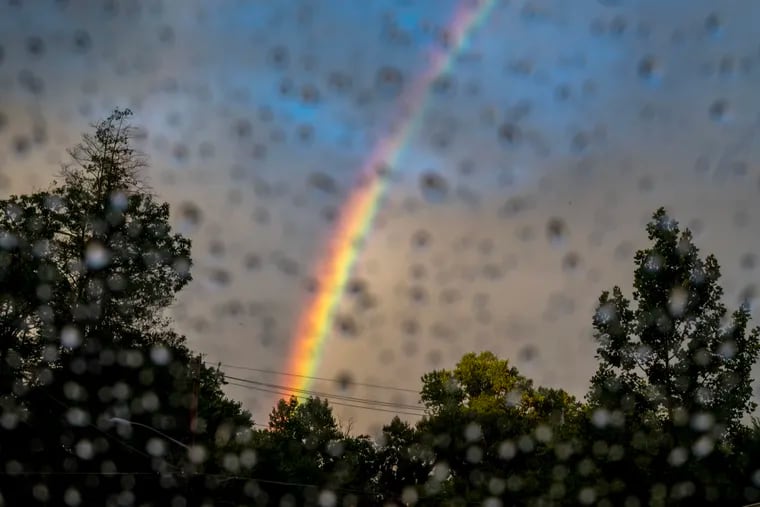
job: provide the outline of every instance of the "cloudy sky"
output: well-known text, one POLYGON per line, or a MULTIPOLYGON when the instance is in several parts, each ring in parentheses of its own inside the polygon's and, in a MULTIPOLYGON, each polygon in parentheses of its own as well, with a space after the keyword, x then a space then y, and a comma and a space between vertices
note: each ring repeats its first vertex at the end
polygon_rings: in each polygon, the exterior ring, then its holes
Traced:
MULTIPOLYGON (((583 394, 594 368, 590 321, 599 292, 616 284, 630 287, 633 251, 646 245, 643 224, 660 204, 693 230, 702 250, 716 253, 724 269, 728 304, 755 295, 760 147, 757 140, 760 123, 760 4, 747 0, 496 0, 495 7, 431 89, 417 129, 395 166, 386 198, 352 275, 359 292, 345 295, 337 313, 353 332, 336 331, 329 339, 317 375, 351 382, 316 382, 315 391, 384 402, 414 404, 415 393, 360 385, 371 384, 416 390, 423 372, 452 365, 468 350, 493 350, 539 382, 583 394), (431 174, 443 181, 443 190, 425 186, 431 174)), ((156 192, 172 204, 176 228, 194 238, 195 280, 172 309, 179 328, 208 361, 283 372, 297 323, 310 299, 309 289, 341 208, 356 187, 362 164, 399 120, 399 100, 428 68, 430 54, 444 50, 455 10, 478 0, 95 1, 3 0, 0 4, 0 195, 44 188, 84 129, 116 107, 131 107, 144 135, 137 141, 152 163, 146 175, 156 192)), ((232 385, 229 391, 264 422, 274 394, 232 385)), ((388 413, 336 405, 336 412, 364 432, 392 415, 388 413)), ((283 377, 224 366, 230 375, 273 384, 283 384, 283 377)))

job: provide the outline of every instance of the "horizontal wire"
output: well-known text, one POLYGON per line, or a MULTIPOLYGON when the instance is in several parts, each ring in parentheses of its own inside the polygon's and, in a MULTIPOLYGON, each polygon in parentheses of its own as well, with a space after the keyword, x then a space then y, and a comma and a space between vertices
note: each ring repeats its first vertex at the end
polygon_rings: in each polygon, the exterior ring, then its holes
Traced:
MULTIPOLYGON (((391 410, 366 406, 330 401, 331 404, 339 406, 349 407, 380 412, 420 417, 425 414, 391 410)), ((285 397, 294 397, 298 399, 305 400, 309 397, 295 395, 291 393, 287 393, 248 384, 243 384, 234 382, 230 382, 227 384, 268 393, 275 394, 285 397)))
POLYGON ((419 394, 419 390, 414 389, 383 385, 377 384, 348 381, 332 378, 320 377, 297 374, 274 370, 249 367, 219 362, 213 363, 206 361, 207 365, 214 365, 218 364, 224 367, 228 368, 244 370, 262 373, 279 375, 316 380, 356 386, 366 387, 378 389, 382 389, 419 394))
POLYGON ((394 408, 401 408, 411 410, 418 410, 423 411, 424 407, 418 404, 414 405, 397 402, 391 402, 355 397, 344 395, 327 393, 313 390, 301 389, 296 389, 281 385, 276 384, 272 384, 226 375, 225 378, 269 388, 295 392, 308 395, 333 398, 348 402, 369 404, 374 405, 386 406, 394 408))

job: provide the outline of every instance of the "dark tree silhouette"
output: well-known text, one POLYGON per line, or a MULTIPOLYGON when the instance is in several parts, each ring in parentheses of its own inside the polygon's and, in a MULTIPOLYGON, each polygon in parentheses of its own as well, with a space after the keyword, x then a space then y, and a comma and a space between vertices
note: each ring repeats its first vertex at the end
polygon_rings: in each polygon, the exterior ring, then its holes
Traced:
POLYGON ((705 470, 711 460, 721 461, 732 436, 742 428, 742 417, 753 411, 751 369, 756 360, 760 344, 758 328, 748 329, 749 309, 744 305, 730 314, 721 301, 723 292, 719 284, 720 270, 714 255, 701 258, 688 230, 681 231, 677 223, 661 208, 655 212, 646 230, 653 245, 636 253, 633 300, 626 299, 619 287, 602 294, 593 322, 598 348, 599 368, 593 378, 589 401, 596 410, 596 426, 605 433, 604 437, 625 447, 627 460, 606 468, 607 474, 617 471, 616 479, 636 486, 641 492, 643 484, 654 488, 644 493, 656 504, 688 497, 726 502, 728 490, 719 491, 719 469, 705 470))

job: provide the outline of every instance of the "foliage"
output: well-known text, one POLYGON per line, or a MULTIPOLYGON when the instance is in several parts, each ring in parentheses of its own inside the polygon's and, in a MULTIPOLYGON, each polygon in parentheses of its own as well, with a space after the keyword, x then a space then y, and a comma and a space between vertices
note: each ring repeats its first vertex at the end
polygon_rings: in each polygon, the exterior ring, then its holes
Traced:
POLYGON ((195 442, 206 448, 207 470, 221 470, 218 462, 228 442, 218 437, 228 428, 252 426, 249 413, 223 395, 221 372, 202 366, 197 374, 191 367, 195 358, 162 314, 190 279, 190 240, 171 232, 168 204, 158 202, 148 193, 139 173, 145 160, 129 146, 133 130, 126 122, 130 111, 116 111, 70 152, 73 160, 50 189, 0 201, 0 420, 0 450, 10 474, 3 477, 0 493, 6 503, 28 505, 77 495, 81 503, 91 505, 112 504, 125 493, 121 474, 132 477, 128 495, 137 504, 167 505, 190 487, 184 468, 191 465, 185 447, 195 442), (196 389, 202 399, 199 409, 205 432, 191 434, 191 403, 196 389))
MULTIPOLYGON (((646 229, 654 246, 636 252, 633 301, 626 298, 619 287, 602 294, 593 322, 598 348, 599 367, 593 378, 589 400, 599 417, 595 428, 589 427, 589 434, 602 437, 626 450, 628 463, 637 462, 636 470, 616 466, 620 478, 626 476, 629 484, 662 484, 651 498, 656 502, 693 496, 724 501, 728 491, 716 492, 705 469, 711 460, 720 460, 730 444, 730 437, 741 430, 743 416, 753 411, 751 369, 757 358, 760 342, 758 328, 748 329, 749 309, 743 306, 729 314, 721 299, 723 292, 719 284, 720 270, 714 255, 701 258, 688 230, 682 231, 662 208, 655 212, 646 229), (692 479, 698 476, 705 478, 699 486, 692 479)), ((650 496, 650 492, 643 492, 641 501, 650 496)))

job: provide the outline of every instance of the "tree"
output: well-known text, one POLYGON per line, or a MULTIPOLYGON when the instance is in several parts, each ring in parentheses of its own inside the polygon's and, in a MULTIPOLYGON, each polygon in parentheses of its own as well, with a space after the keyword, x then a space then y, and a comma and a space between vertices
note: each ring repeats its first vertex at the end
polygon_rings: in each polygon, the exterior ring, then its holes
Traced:
POLYGON ((0 290, 4 293, 5 326, 24 329, 26 343, 56 342, 64 326, 74 325, 84 341, 97 334, 101 338, 118 339, 117 329, 150 329, 163 325, 162 312, 173 300, 174 296, 190 279, 190 241, 170 231, 168 203, 157 203, 146 190, 139 173, 145 162, 129 144, 135 131, 125 122, 132 112, 118 110, 96 126, 94 135, 86 134, 80 144, 69 152, 74 162, 62 168, 62 183, 55 182, 50 190, 10 198, 0 203, 0 230, 4 239, 0 290), (15 284, 19 276, 26 276, 24 284, 15 284), (17 291, 20 286, 28 292, 22 294, 17 291))
MULTIPOLYGON (((583 406, 561 389, 534 388, 531 380, 521 375, 518 370, 489 352, 465 354, 453 370, 439 370, 424 375, 421 396, 429 414, 417 425, 421 444, 428 443, 433 455, 432 473, 423 490, 428 502, 439 504, 445 500, 452 502, 482 502, 493 495, 493 488, 506 504, 537 502, 551 493, 553 467, 558 464, 557 454, 565 456, 564 448, 573 444, 583 406), (434 472, 446 469, 446 474, 434 472)), ((560 493, 564 495, 568 487, 562 486, 560 493)))
POLYGON ((391 422, 382 428, 382 434, 377 452, 377 486, 382 500, 386 505, 393 502, 397 505, 402 505, 412 499, 421 497, 424 493, 420 486, 424 484, 428 478, 432 469, 434 455, 431 448, 423 444, 421 433, 407 422, 401 421, 397 415, 391 422))
POLYGON ((208 482, 188 496, 188 482, 179 471, 188 465, 185 446, 193 442, 206 449, 206 469, 213 472, 225 469, 232 437, 240 427, 251 428, 250 415, 222 393, 223 375, 217 370, 201 365, 199 379, 191 368, 194 356, 185 345, 185 339, 172 331, 163 312, 190 278, 190 240, 170 231, 168 204, 158 202, 148 193, 139 173, 145 162, 130 146, 133 129, 125 122, 132 112, 117 110, 70 152, 73 159, 49 190, 9 198, 0 202, 0 420, 5 431, 0 432, 0 452, 10 465, 11 476, 3 476, 0 493, 8 504, 26 505, 64 497, 72 487, 83 503, 106 505, 123 493, 136 504, 169 505, 178 494, 195 506, 211 488, 208 482), (190 432, 190 404, 197 381, 201 400, 199 412, 205 430, 194 436, 190 432), (102 476, 111 470, 132 478, 125 482, 119 475, 102 476))
MULTIPOLYGON (((760 330, 748 328, 750 314, 746 304, 729 314, 721 299, 723 292, 719 284, 720 270, 714 255, 701 258, 688 230, 681 231, 677 223, 660 207, 646 228, 653 246, 635 253, 633 301, 626 298, 619 287, 602 294, 593 320, 599 366, 593 378, 589 400, 599 416, 597 421, 608 438, 617 440, 640 459, 647 473, 626 477, 656 487, 653 500, 666 502, 685 495, 724 501, 727 497, 710 485, 710 474, 698 471, 708 462, 707 457, 724 452, 723 447, 742 427, 741 418, 754 409, 750 372, 760 349, 760 330), (687 477, 703 476, 707 483, 698 485, 687 477)), ((632 472, 619 470, 621 476, 632 472)))
POLYGON ((253 444, 259 458, 253 474, 261 480, 260 487, 266 494, 270 505, 278 505, 288 500, 299 505, 312 503, 321 490, 335 495, 337 505, 374 505, 378 495, 376 489, 377 463, 376 445, 366 435, 352 436, 340 430, 327 400, 311 397, 301 402, 293 395, 289 400, 281 399, 271 413, 268 430, 258 431, 253 444))

